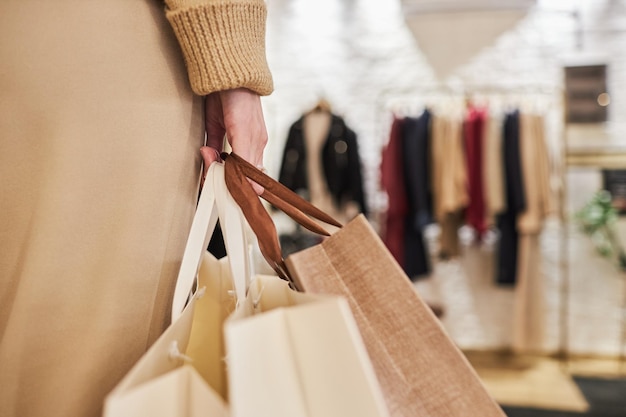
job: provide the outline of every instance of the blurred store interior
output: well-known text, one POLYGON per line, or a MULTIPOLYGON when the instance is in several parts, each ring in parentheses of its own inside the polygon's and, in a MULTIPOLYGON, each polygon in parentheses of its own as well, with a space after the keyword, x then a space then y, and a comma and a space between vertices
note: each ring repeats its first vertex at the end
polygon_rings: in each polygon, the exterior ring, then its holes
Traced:
MULTIPOLYGON (((474 365, 486 386, 510 416, 626 416, 626 272, 622 248, 626 238, 626 0, 268 0, 267 52, 276 92, 262 100, 270 138, 264 163, 271 176, 293 182, 299 155, 287 141, 294 134, 320 138, 307 144, 307 175, 323 179, 329 152, 344 163, 357 154, 359 173, 338 171, 347 191, 335 201, 313 186, 301 191, 344 221, 362 211, 381 236, 389 237, 391 221, 404 216, 404 227, 419 230, 424 260, 404 246, 402 263, 420 295, 436 310, 445 329, 474 365), (412 155, 398 153, 406 172, 415 167, 430 200, 404 203, 417 205, 416 214, 390 210, 397 203, 389 193, 396 183, 385 166, 395 167, 389 152, 395 129, 423 128, 429 142, 412 155), (532 221, 521 226, 524 207, 515 212, 507 151, 506 129, 516 126, 518 161, 524 180, 526 209, 536 208, 532 221), (438 214, 437 178, 462 165, 462 189, 451 190, 455 206, 445 213, 456 216, 452 223, 438 214), (446 129, 458 129, 460 165, 452 161, 454 150, 435 143, 446 129), (339 138, 329 151, 323 142, 334 128, 339 138), (504 255, 507 239, 514 239, 513 262, 504 255), (452 250, 444 237, 453 222, 452 250), (533 185, 549 191, 534 195, 533 185), (352 131, 356 145, 344 138, 352 131), (497 140, 498 147, 489 149, 488 141, 497 140), (414 158, 416 166, 407 163, 407 157, 414 158)), ((296 250, 310 239, 277 213, 273 213, 284 245, 296 250)), ((405 188, 416 178, 405 177, 405 188)))

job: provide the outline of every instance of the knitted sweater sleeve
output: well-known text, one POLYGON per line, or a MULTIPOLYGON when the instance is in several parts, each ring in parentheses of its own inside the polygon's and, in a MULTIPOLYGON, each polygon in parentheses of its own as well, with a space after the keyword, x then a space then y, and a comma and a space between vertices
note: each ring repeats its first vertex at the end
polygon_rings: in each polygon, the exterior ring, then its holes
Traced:
POLYGON ((269 95, 273 89, 273 83, 266 59, 265 44, 266 5, 264 0, 166 0, 166 15, 176 35, 184 56, 192 89, 197 95, 205 95, 213 92, 242 87, 247 88, 261 95, 269 95))

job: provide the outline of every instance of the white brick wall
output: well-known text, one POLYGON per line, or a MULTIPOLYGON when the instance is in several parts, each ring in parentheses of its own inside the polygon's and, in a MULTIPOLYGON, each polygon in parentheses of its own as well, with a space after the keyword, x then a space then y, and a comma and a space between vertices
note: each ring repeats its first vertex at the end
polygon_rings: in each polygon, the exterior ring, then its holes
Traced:
MULTIPOLYGON (((555 148, 560 139, 561 103, 559 94, 546 95, 545 91, 558 91, 562 86, 562 64, 574 58, 598 56, 609 65, 609 87, 612 94, 610 117, 613 124, 626 119, 626 8, 626 2, 605 0, 541 0, 516 25, 480 50, 469 61, 440 80, 409 29, 398 1, 386 0, 267 0, 269 9, 267 43, 268 56, 277 89, 264 103, 271 139, 265 162, 272 174, 277 174, 288 127, 303 112, 313 106, 320 96, 326 97, 357 133, 365 168, 368 193, 373 210, 381 208, 382 200, 377 199, 378 166, 381 149, 387 138, 392 97, 404 92, 405 97, 419 97, 419 91, 443 85, 462 89, 474 86, 502 90, 527 88, 529 92, 542 91, 533 101, 550 114, 555 148), (573 11, 579 11, 580 20, 574 17, 573 11)), ((464 32, 462 36, 480 38, 485 25, 464 32)))

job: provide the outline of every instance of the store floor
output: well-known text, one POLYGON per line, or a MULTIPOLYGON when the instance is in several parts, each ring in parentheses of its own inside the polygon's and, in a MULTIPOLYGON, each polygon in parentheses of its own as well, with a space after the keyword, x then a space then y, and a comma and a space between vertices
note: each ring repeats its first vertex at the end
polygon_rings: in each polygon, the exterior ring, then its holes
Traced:
POLYGON ((584 416, 589 415, 626 416, 626 362, 613 358, 559 358, 540 355, 515 355, 509 352, 499 351, 484 352, 466 351, 466 355, 493 396, 503 407, 509 417, 522 416, 584 416), (606 410, 606 414, 593 414, 598 410, 606 410))
MULTIPOLYGON (((591 239, 580 232, 574 224, 569 224, 567 245, 569 265, 568 276, 563 275, 560 251, 563 233, 558 221, 552 218, 547 224, 540 241, 542 257, 539 269, 543 288, 543 323, 541 348, 535 352, 512 352, 511 340, 515 326, 512 313, 516 299, 515 287, 502 287, 494 283, 494 240, 480 245, 473 244, 465 235, 463 255, 456 259, 444 261, 433 258, 433 274, 429 277, 415 281, 415 288, 424 299, 443 308, 442 323, 455 342, 464 352, 495 399, 503 406, 509 417, 626 416, 626 326, 624 304, 624 277, 611 262, 596 253, 591 239), (615 396, 622 402, 617 405, 615 396)), ((436 231, 431 234, 431 246, 436 254, 436 231)))
MULTIPOLYGON (((587 308, 571 309, 568 313, 577 315, 577 328, 583 330, 585 334, 600 335, 604 332, 604 338, 595 339, 593 335, 585 344, 585 338, 574 334, 567 335, 577 343, 565 343, 567 351, 557 354, 560 335, 557 302, 546 310, 546 319, 552 326, 546 326, 545 351, 537 353, 513 353, 510 344, 513 323, 510 314, 514 301, 514 288, 499 288, 491 282, 489 274, 475 274, 476 270, 493 266, 490 250, 483 248, 469 248, 463 260, 441 263, 435 266, 436 273, 429 279, 416 281, 415 286, 424 299, 442 306, 445 311, 441 322, 466 355, 493 396, 503 407, 509 417, 541 417, 600 416, 605 417, 626 416, 626 359, 619 355, 620 315, 594 328, 600 314, 616 307, 603 301, 588 299, 587 308), (581 377, 584 382, 590 379, 614 384, 613 392, 591 398, 581 388, 581 377), (617 397, 623 402, 615 406, 615 398, 605 399, 606 395, 617 397), (596 413, 597 409, 610 411, 596 413)), ((571 290, 581 292, 569 295, 574 299, 584 297, 585 286, 572 283, 571 290)), ((559 287, 547 279, 546 297, 550 298, 550 290, 557 291, 559 287)), ((586 293, 588 298, 598 294, 597 290, 586 293)), ((611 285, 606 285, 605 292, 609 292, 611 285)), ((581 276, 574 272, 573 277, 581 276)), ((616 282, 607 279, 609 284, 616 282)))
MULTIPOLYGON (((598 356, 619 356, 626 354, 626 325, 624 305, 626 275, 619 272, 613 263, 596 253, 591 239, 580 232, 575 225, 570 224, 567 245, 569 254, 568 273, 560 268, 561 262, 560 246, 562 234, 558 221, 551 219, 546 225, 540 241, 542 255, 538 271, 543 297, 537 304, 543 319, 536 331, 541 334, 535 336, 540 342, 536 350, 542 353, 566 352, 573 355, 598 356)), ((432 303, 441 305, 445 310, 442 320, 445 328, 458 345, 465 350, 505 350, 511 348, 513 335, 516 324, 513 315, 516 299, 515 286, 502 286, 495 283, 495 246, 493 241, 478 245, 469 243, 466 237, 462 257, 445 261, 438 260, 433 256, 433 272, 429 277, 415 281, 415 287, 424 299, 432 303)), ((436 231, 431 236, 431 241, 436 242, 436 231)))

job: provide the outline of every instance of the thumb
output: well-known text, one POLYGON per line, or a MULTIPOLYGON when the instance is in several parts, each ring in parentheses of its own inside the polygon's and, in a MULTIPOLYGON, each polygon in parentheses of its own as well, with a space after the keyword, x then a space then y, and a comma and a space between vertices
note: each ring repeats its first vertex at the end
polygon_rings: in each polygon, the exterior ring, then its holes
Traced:
POLYGON ((213 163, 221 160, 219 152, 214 148, 208 146, 204 146, 200 148, 200 152, 204 163, 203 166, 203 173, 201 183, 201 187, 204 183, 204 181, 208 171, 209 166, 213 163))

